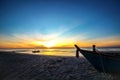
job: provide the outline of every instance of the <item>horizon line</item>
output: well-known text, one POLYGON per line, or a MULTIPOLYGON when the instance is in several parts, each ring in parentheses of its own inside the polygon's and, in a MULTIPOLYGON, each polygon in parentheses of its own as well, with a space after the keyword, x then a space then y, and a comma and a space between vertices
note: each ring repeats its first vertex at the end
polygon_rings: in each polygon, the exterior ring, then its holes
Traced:
MULTIPOLYGON (((76 47, 48 47, 50 48, 46 47, 39 47, 27 48, 28 47, 24 48, 26 47, 20 48, 12 48, 8 47, 10 48, 0 48, 1 49, 72 49, 76 47)), ((120 48, 120 46, 95 46, 98 48, 120 48)), ((90 47, 79 47, 82 48, 92 48, 92 46, 88 46, 90 47)))

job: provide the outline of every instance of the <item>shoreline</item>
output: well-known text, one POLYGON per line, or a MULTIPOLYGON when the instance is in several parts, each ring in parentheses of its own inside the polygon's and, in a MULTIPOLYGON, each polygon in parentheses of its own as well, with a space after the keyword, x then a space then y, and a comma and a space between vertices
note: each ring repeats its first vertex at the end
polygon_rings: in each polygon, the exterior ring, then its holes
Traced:
POLYGON ((49 56, 29 54, 8 52, 0 52, 0 79, 2 80, 109 80, 113 80, 110 78, 112 77, 108 75, 107 79, 106 78, 102 73, 100 73, 96 70, 94 68, 85 58, 81 57, 79 58, 63 56, 49 56))

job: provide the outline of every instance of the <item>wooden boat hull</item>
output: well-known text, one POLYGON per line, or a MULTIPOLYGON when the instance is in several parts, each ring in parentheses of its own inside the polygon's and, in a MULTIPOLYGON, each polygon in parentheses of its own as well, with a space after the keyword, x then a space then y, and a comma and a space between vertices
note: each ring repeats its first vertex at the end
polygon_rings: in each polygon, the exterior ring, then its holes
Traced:
POLYGON ((120 74, 120 56, 107 55, 110 53, 106 54, 98 52, 89 51, 85 50, 83 50, 79 48, 79 50, 84 56, 95 68, 96 69, 100 72, 103 72, 113 74, 120 74))
POLYGON ((100 72, 111 73, 117 74, 115 73, 120 74, 120 59, 113 58, 109 56, 109 57, 104 55, 96 54, 91 53, 93 52, 87 51, 82 50, 80 51, 84 56, 95 68, 96 69, 100 72))

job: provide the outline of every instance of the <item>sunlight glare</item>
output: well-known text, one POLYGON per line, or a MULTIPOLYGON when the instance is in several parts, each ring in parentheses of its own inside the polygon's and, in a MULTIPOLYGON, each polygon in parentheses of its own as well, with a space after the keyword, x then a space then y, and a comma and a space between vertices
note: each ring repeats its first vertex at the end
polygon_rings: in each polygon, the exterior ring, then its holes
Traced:
POLYGON ((47 41, 49 42, 45 42, 44 45, 49 48, 50 47, 56 46, 55 45, 55 41, 47 41))

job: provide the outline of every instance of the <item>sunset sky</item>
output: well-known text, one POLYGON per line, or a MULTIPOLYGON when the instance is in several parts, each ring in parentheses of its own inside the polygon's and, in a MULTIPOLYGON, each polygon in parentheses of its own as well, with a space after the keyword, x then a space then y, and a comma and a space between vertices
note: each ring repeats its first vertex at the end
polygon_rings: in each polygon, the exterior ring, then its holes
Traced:
POLYGON ((74 47, 74 44, 78 44, 80 46, 84 47, 88 47, 94 44, 98 46, 120 46, 120 1, 118 0, 0 0, 0 48, 36 48, 49 47, 47 48, 54 47, 74 47))

